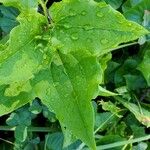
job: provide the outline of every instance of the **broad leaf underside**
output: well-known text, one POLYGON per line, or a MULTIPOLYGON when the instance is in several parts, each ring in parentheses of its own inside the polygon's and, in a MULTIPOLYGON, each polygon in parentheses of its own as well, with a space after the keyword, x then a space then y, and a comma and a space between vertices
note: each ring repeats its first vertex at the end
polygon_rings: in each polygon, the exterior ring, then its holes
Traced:
MULTIPOLYGON (((103 70, 99 61, 99 57, 111 51, 110 49, 121 43, 136 39, 140 36, 147 33, 147 31, 137 24, 126 20, 121 14, 104 3, 97 3, 92 0, 87 1, 67 0, 62 0, 64 1, 54 4, 50 9, 50 13, 52 17, 52 24, 49 26, 46 25, 46 21, 44 17, 33 10, 28 10, 25 14, 25 10, 20 7, 21 13, 18 18, 20 24, 11 31, 9 40, 0 52, 0 92, 1 96, 0 105, 1 105, 0 116, 8 113, 30 101, 35 97, 39 97, 42 101, 45 104, 55 112, 60 122, 64 124, 76 137, 80 139, 93 149, 96 149, 93 132, 94 124, 93 110, 91 100, 98 89, 99 85, 102 81, 103 70)), ((13 3, 8 1, 8 5, 13 3)))

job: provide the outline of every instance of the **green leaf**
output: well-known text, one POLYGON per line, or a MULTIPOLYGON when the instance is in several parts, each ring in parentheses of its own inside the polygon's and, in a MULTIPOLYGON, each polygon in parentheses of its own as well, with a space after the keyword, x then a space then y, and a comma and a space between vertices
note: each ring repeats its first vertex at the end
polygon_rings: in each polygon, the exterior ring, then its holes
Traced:
POLYGON ((97 3, 92 0, 88 1, 81 1, 71 0, 69 1, 65 0, 59 3, 55 3, 50 9, 50 13, 54 22, 53 31, 53 37, 61 42, 55 46, 60 47, 63 53, 68 53, 72 51, 81 50, 88 50, 91 54, 96 55, 102 55, 107 53, 112 50, 110 49, 115 47, 119 44, 124 42, 128 42, 134 40, 148 32, 140 26, 134 22, 128 21, 118 12, 111 8, 110 6, 103 2, 97 3))
MULTIPOLYGON (((18 98, 24 98, 25 103, 36 97, 40 98, 47 107, 55 112, 58 119, 71 133, 88 145, 91 149, 95 150, 96 146, 94 138, 94 113, 91 100, 98 89, 99 84, 102 83, 103 75, 103 71, 106 67, 106 65, 101 66, 99 59, 100 57, 109 52, 120 43, 128 42, 134 40, 147 33, 149 33, 143 27, 133 22, 128 21, 118 12, 113 9, 105 3, 97 3, 92 0, 88 1, 64 0, 58 3, 56 3, 50 8, 50 12, 52 19, 50 25, 46 25, 46 20, 47 18, 39 14, 34 10, 25 13, 28 9, 23 4, 24 1, 12 1, 7 1, 9 5, 13 4, 20 9, 21 13, 18 18, 20 24, 11 31, 10 38, 0 53, 0 84, 2 87, 2 102, 0 103, 3 107, 3 97, 12 108, 2 112, 1 114, 8 113, 17 107, 12 107, 18 98), (27 94, 27 97, 22 97, 27 94), (12 101, 10 105, 10 100, 12 101)), ((18 107, 24 104, 19 99, 19 103, 18 107)), ((29 9, 33 7, 29 3, 29 9)))
POLYGON ((141 150, 146 150, 148 147, 147 143, 142 142, 141 141, 138 145, 133 147, 133 150, 138 150, 136 149, 141 150))
POLYGON ((30 110, 29 112, 28 107, 24 107, 22 108, 21 108, 17 110, 16 111, 16 112, 11 113, 10 116, 6 121, 6 123, 10 126, 16 126, 20 125, 29 126, 31 125, 31 120, 32 116, 30 110))
POLYGON ((108 129, 108 130, 120 119, 115 115, 114 115, 110 112, 104 112, 102 113, 96 113, 96 116, 95 127, 99 129, 99 131, 103 131, 108 129), (100 125, 100 129, 99 127, 100 125))
POLYGON ((144 88, 146 88, 147 84, 143 76, 139 75, 135 75, 127 74, 128 75, 124 75, 125 79, 126 79, 126 83, 128 90, 136 90, 144 88))
POLYGON ((63 144, 63 148, 66 148, 67 147, 76 141, 76 137, 69 131, 71 130, 69 130, 62 124, 61 123, 61 127, 64 137, 63 144))
POLYGON ((62 150, 63 144, 63 134, 58 132, 56 133, 46 135, 45 139, 46 138, 45 142, 46 141, 45 145, 46 149, 47 150, 62 150))
POLYGON ((17 24, 18 26, 18 21, 17 23, 16 18, 17 17, 19 13, 17 9, 10 7, 6 7, 2 5, 0 7, 0 14, 2 14, 2 16, 0 16, 0 27, 6 34, 10 32, 12 28, 14 28, 17 24))
POLYGON ((127 0, 123 6, 123 8, 124 16, 128 19, 136 22, 140 24, 142 24, 143 20, 144 12, 146 10, 150 10, 150 1, 148 0, 127 0))
POLYGON ((27 127, 23 125, 20 125, 16 127, 15 132, 15 139, 20 142, 24 142, 26 140, 27 136, 27 127))
POLYGON ((103 100, 101 101, 100 102, 101 106, 102 105, 103 110, 108 111, 109 111, 113 114, 116 115, 116 116, 121 118, 122 117, 119 113, 121 112, 121 109, 111 102, 112 101, 105 102, 103 100))
POLYGON ((29 0, 0 0, 0 2, 7 6, 12 6, 17 8, 21 10, 22 11, 28 11, 32 8, 35 9, 33 8, 37 8, 38 4, 38 0, 31 0, 33 1, 29 0))
POLYGON ((69 55, 65 55, 59 52, 58 52, 63 64, 57 64, 56 60, 50 65, 50 70, 46 70, 40 73, 38 78, 34 80, 39 82, 35 87, 35 91, 37 96, 42 100, 44 104, 51 108, 55 112, 58 119, 61 122, 75 135, 86 143, 94 149, 94 137, 93 133, 94 127, 93 110, 92 105, 90 101, 92 98, 94 93, 97 88, 100 81, 99 77, 101 73, 101 70, 98 61, 92 56, 85 53, 83 56, 82 52, 78 53, 73 53, 69 55), (76 125, 78 121, 79 125, 76 125))
POLYGON ((143 107, 139 108, 139 106, 133 103, 127 102, 125 100, 118 97, 115 98, 120 102, 134 114, 137 119, 138 120, 144 125, 147 127, 150 127, 150 111, 147 109, 143 107))
MULTIPOLYGON (((121 5, 123 1, 124 0, 104 0, 105 2, 111 5, 114 9, 118 9, 121 5)), ((95 0, 95 1, 99 2, 103 0, 95 0)))
POLYGON ((149 86, 150 86, 150 71, 149 73, 150 65, 150 42, 145 46, 144 51, 145 51, 144 56, 142 61, 138 67, 139 70, 141 71, 145 78, 149 86))
POLYGON ((10 112, 19 107, 27 103, 36 97, 34 97, 31 92, 27 94, 26 92, 30 92, 32 88, 29 81, 28 80, 34 77, 34 73, 38 72, 39 68, 43 61, 43 55, 44 55, 42 51, 40 51, 41 47, 36 48, 37 44, 35 37, 37 35, 41 32, 41 28, 43 25, 45 21, 44 17, 39 14, 35 12, 35 14, 23 14, 19 15, 18 20, 21 23, 11 31, 9 40, 8 41, 3 47, 4 47, 0 52, 0 83, 1 87, 0 90, 1 94, 0 104, 1 106, 0 115, 3 115, 10 112), (3 85, 8 85, 6 86, 1 86, 3 85), (23 92, 25 93, 20 93, 23 92))
POLYGON ((99 87, 99 91, 97 95, 100 96, 104 96, 106 97, 111 96, 115 96, 119 94, 106 90, 106 89, 101 87, 100 85, 99 87))
POLYGON ((0 116, 4 115, 13 111, 14 110, 15 110, 20 107, 26 104, 34 98, 32 94, 33 93, 27 93, 23 92, 17 96, 13 97, 10 97, 4 96, 5 88, 4 86, 0 86, 0 109, 1 107, 0 112, 0 116))
POLYGON ((5 50, 1 51, 0 52, 0 85, 7 84, 13 84, 15 83, 17 85, 11 85, 14 86, 20 85, 23 86, 30 79, 34 77, 34 73, 38 72, 39 68, 42 63, 44 55, 41 49, 41 51, 40 52, 41 47, 37 45, 37 39, 35 39, 36 35, 41 34, 42 30, 41 25, 42 27, 45 21, 44 17, 39 14, 35 12, 35 14, 26 15, 22 14, 18 17, 18 21, 20 22, 20 25, 16 27, 11 31, 10 36, 8 43, 9 44, 5 50))

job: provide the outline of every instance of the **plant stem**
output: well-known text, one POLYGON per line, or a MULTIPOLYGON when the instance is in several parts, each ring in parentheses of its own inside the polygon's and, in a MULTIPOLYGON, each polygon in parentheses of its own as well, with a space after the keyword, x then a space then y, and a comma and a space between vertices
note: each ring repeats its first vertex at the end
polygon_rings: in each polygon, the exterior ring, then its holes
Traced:
POLYGON ((6 142, 7 143, 15 146, 15 144, 10 141, 6 140, 2 138, 0 138, 0 140, 6 142))
POLYGON ((119 46, 115 48, 112 48, 111 51, 112 51, 126 47, 138 44, 138 42, 134 42, 132 43, 124 44, 119 46))
POLYGON ((148 140, 150 139, 150 135, 149 135, 142 137, 128 140, 126 141, 122 141, 109 144, 98 146, 97 145, 97 150, 101 150, 110 149, 111 148, 112 150, 112 148, 125 145, 129 144, 133 143, 131 144, 135 143, 148 140))
MULTIPOLYGON (((113 114, 107 118, 94 132, 95 135, 108 121, 115 115, 113 114)), ((77 149, 75 150, 82 150, 85 145, 85 143, 81 143, 77 149)))
POLYGON ((45 3, 44 0, 40 0, 39 2, 41 5, 43 9, 44 13, 45 16, 48 24, 49 24, 48 18, 49 18, 48 12, 46 6, 47 0, 45 3))
MULTIPOLYGON (((48 127, 28 127, 27 131, 28 129, 28 132, 54 132, 53 129, 52 129, 48 127)), ((0 126, 0 131, 15 131, 16 127, 2 126, 0 126)))

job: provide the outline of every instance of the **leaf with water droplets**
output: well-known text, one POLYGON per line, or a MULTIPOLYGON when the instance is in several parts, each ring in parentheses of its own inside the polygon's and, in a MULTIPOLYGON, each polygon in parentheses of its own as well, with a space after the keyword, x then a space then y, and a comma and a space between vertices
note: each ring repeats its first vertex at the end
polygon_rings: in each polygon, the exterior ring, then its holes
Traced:
POLYGON ((50 9, 50 13, 54 22, 53 31, 53 36, 58 40, 64 45, 60 50, 65 52, 64 53, 76 50, 86 50, 90 52, 92 54, 102 55, 109 52, 113 48, 117 46, 118 44, 128 42, 134 40, 147 33, 148 33, 148 31, 139 25, 133 22, 126 20, 122 14, 113 9, 108 5, 106 3, 102 2, 97 3, 92 0, 86 1, 80 1, 72 0, 66 1, 68 0, 57 3, 54 4, 50 9), (72 35, 75 31, 78 35, 78 38, 75 43, 72 39, 72 35), (70 9, 73 10, 74 18, 67 14, 70 14, 70 9), (87 39, 88 39, 90 38, 92 42, 88 42, 88 45, 87 43, 87 39), (61 33, 60 30, 64 32, 64 34, 61 33), (61 28, 58 31, 57 27, 61 28), (66 38, 63 37, 67 37, 66 41, 66 38))
POLYGON ((111 49, 121 43, 136 39, 140 36, 148 32, 139 25, 135 23, 127 21, 121 14, 104 3, 97 3, 92 0, 63 0, 62 2, 56 3, 50 8, 50 12, 52 19, 52 23, 46 26, 46 18, 32 9, 32 14, 29 10, 26 14, 24 8, 20 8, 22 1, 19 1, 17 7, 24 12, 19 15, 18 20, 20 24, 11 31, 9 40, 6 44, 2 46, 2 51, 0 51, 0 93, 1 95, 0 106, 2 106, 2 112, 0 109, 0 115, 7 113, 23 105, 38 96, 49 108, 55 112, 57 117, 61 123, 65 125, 68 130, 92 149, 95 150, 96 148, 94 137, 94 115, 91 101, 98 89, 100 83, 102 83, 104 66, 100 64, 99 57, 111 51, 111 49))
POLYGON ((0 0, 0 2, 7 6, 12 6, 17 8, 21 10, 19 11, 26 11, 27 12, 31 10, 32 9, 37 8, 38 4, 38 0, 0 0))
POLYGON ((88 53, 82 52, 73 52, 69 54, 64 54, 57 50, 56 54, 62 62, 62 65, 58 64, 53 61, 49 69, 44 70, 39 72, 38 76, 35 77, 31 83, 32 85, 36 80, 39 83, 35 85, 34 88, 36 95, 42 100, 44 104, 51 108, 55 113, 60 122, 64 124, 66 128, 70 130, 72 134, 86 143, 90 147, 95 150, 95 144, 93 131, 94 125, 94 117, 92 105, 90 101, 93 98, 94 94, 98 88, 98 83, 100 83, 102 79, 102 71, 99 63, 96 57, 92 56, 88 53), (78 126, 75 124, 78 122, 78 126))
POLYGON ((0 51, 0 104, 1 108, 0 112, 0 116, 8 113, 27 103, 36 97, 34 96, 29 92, 33 90, 32 89, 29 80, 33 78, 35 74, 39 71, 39 67, 42 63, 45 57, 45 55, 40 51, 41 47, 36 48, 38 41, 35 37, 42 33, 43 32, 41 27, 42 27, 45 22, 45 18, 41 15, 36 12, 32 13, 33 14, 28 13, 28 14, 21 13, 18 17, 17 19, 20 24, 14 28, 11 32, 9 36, 9 40, 3 45, 0 46, 4 49, 0 51))

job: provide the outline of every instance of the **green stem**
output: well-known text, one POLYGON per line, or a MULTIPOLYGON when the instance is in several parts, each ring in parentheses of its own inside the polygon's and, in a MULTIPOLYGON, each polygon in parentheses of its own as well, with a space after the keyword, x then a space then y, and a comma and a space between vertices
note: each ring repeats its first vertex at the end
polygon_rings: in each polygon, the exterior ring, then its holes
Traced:
POLYGON ((94 134, 96 134, 108 121, 115 115, 113 114, 107 118, 98 128, 94 131, 94 134))
POLYGON ((132 139, 130 140, 117 142, 109 144, 98 146, 97 145, 97 150, 100 150, 111 149, 115 147, 121 146, 129 144, 133 143, 131 144, 135 143, 148 140, 150 139, 150 135, 148 135, 143 137, 132 139))
POLYGON ((124 44, 119 46, 115 48, 109 49, 112 51, 120 49, 126 47, 138 44, 138 42, 134 42, 132 43, 124 44))
POLYGON ((15 144, 10 141, 6 140, 2 138, 0 138, 0 140, 6 142, 7 143, 15 146, 15 144))
MULTIPOLYGON (((95 135, 108 121, 115 115, 113 114, 107 118, 94 132, 95 135)), ((85 144, 86 143, 81 143, 77 149, 78 150, 82 150, 84 148, 85 144)))
POLYGON ((48 25, 49 23, 49 22, 47 18, 48 18, 48 14, 46 4, 44 1, 45 0, 39 0, 39 2, 41 5, 43 9, 45 17, 46 17, 47 23, 48 25))
MULTIPOLYGON (((28 127, 28 132, 54 132, 54 130, 48 127, 28 127)), ((0 131, 15 131, 16 127, 2 126, 0 126, 0 131)))

